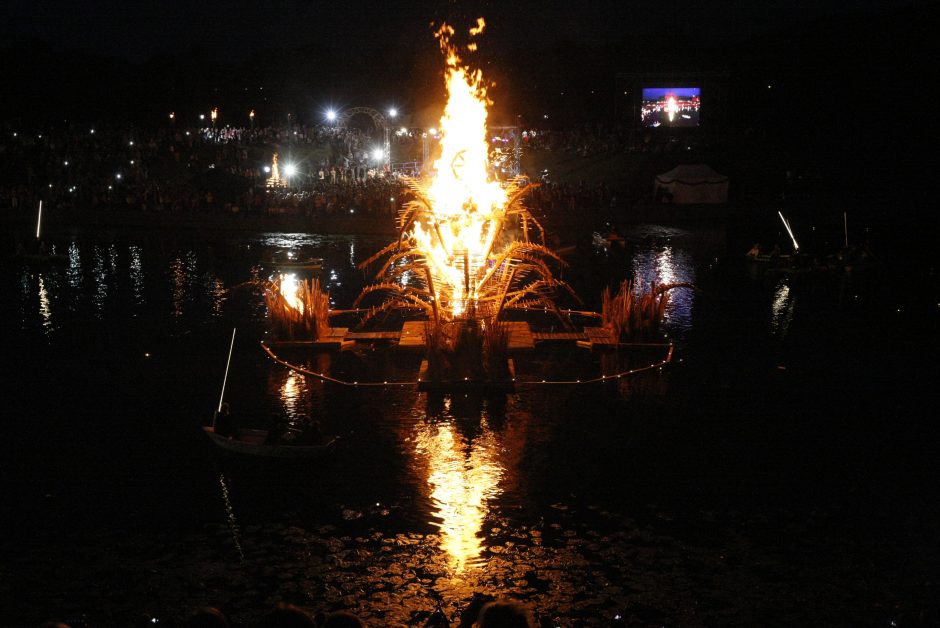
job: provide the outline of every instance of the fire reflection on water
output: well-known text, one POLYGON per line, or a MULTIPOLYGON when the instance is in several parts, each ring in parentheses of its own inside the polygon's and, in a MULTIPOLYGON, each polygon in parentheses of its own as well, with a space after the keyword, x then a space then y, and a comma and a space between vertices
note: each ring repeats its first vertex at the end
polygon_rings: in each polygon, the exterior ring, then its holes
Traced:
POLYGON ((286 414, 290 423, 302 422, 308 414, 309 394, 309 388, 305 376, 291 369, 280 388, 280 396, 284 411, 286 414))
POLYGON ((774 336, 785 337, 787 333, 794 314, 795 302, 795 298, 791 293, 789 285, 785 281, 781 281, 775 288, 772 305, 771 331, 774 336))
POLYGON ((454 422, 426 422, 418 425, 415 437, 415 454, 427 464, 427 482, 434 508, 435 524, 439 527, 441 548, 447 553, 451 565, 457 573, 483 565, 481 532, 489 507, 488 503, 501 493, 500 482, 505 472, 499 460, 500 444, 496 434, 489 426, 486 418, 480 418, 479 429, 472 439, 463 436, 454 422))
MULTIPOLYGON (((652 282, 664 284, 685 282, 694 284, 696 275, 693 258, 686 252, 667 245, 660 248, 656 247, 646 250, 638 250, 633 259, 634 291, 639 295, 646 292, 652 282)), ((667 327, 673 330, 688 331, 692 324, 692 311, 695 295, 694 290, 674 290, 670 294, 664 317, 667 327)))
POLYGON ((144 288, 144 281, 141 254, 141 247, 133 245, 129 247, 130 263, 129 271, 134 301, 136 305, 145 305, 144 288))
POLYGON ((43 276, 41 274, 38 276, 39 298, 39 310, 42 320, 42 325, 45 333, 48 334, 52 331, 52 314, 50 300, 43 276))

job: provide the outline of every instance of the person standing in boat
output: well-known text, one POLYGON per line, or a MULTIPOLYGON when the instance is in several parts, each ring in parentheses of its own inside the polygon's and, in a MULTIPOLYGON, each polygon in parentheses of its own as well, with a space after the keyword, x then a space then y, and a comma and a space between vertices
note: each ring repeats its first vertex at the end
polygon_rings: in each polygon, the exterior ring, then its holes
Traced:
POLYGON ((228 437, 234 436, 237 431, 237 427, 234 419, 231 414, 228 402, 222 402, 220 410, 216 413, 215 422, 215 433, 221 436, 228 437))
POLYGON ((320 421, 314 418, 304 431, 302 437, 302 444, 309 445, 318 445, 322 443, 323 437, 320 421))

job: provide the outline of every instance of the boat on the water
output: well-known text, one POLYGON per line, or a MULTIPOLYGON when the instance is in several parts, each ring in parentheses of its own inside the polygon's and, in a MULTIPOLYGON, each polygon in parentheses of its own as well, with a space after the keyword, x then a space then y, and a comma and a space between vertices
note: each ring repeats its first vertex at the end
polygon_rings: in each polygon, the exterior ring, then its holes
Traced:
POLYGON ((336 437, 326 439, 319 443, 313 444, 294 444, 288 441, 270 442, 268 430, 248 429, 243 428, 235 430, 231 436, 218 434, 214 426, 203 426, 203 431, 217 446, 232 453, 268 457, 296 459, 321 457, 329 453, 337 441, 336 437))
POLYGON ((323 263, 323 258, 305 257, 295 257, 290 251, 269 256, 262 260, 263 265, 276 270, 287 271, 310 270, 318 270, 322 269, 323 263))

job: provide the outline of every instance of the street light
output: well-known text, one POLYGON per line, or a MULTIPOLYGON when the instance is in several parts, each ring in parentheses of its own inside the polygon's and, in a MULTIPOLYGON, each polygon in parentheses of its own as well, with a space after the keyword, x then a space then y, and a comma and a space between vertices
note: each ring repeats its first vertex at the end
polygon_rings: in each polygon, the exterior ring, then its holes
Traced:
POLYGON ((384 150, 380 148, 375 148, 372 153, 372 155, 373 159, 377 161, 381 161, 384 156, 384 150))
POLYGON ((398 113, 397 109, 393 107, 389 109, 388 113, 391 118, 396 118, 398 114, 398 113))
POLYGON ((337 116, 336 112, 332 109, 331 109, 326 112, 326 116, 327 120, 331 122, 335 121, 337 116))
POLYGON ((284 170, 285 176, 289 178, 295 175, 297 171, 296 165, 292 164, 286 164, 284 170))

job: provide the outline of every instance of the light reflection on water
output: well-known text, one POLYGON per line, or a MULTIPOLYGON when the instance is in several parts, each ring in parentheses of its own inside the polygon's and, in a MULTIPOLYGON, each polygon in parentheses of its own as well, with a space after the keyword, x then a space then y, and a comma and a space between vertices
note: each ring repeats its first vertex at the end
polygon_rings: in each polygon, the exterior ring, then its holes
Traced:
POLYGON ((102 247, 94 246, 94 263, 93 274, 95 285, 95 290, 93 298, 97 318, 101 319, 112 298, 117 271, 117 251, 115 246, 111 245, 106 249, 102 247))
POLYGON ((789 286, 785 280, 781 280, 774 290, 772 305, 771 328, 772 335, 782 338, 786 336, 793 317, 796 301, 796 296, 792 294, 789 286))
POLYGON ((181 258, 177 257, 170 263, 170 274, 172 282, 172 291, 173 313, 176 318, 180 317, 183 313, 183 306, 186 294, 186 287, 187 275, 186 268, 181 258))
POLYGON ((78 244, 74 241, 70 243, 68 250, 68 283, 73 295, 70 305, 70 309, 76 309, 79 302, 82 291, 83 280, 80 249, 78 244))
POLYGON ((290 370, 280 388, 280 397, 284 411, 291 426, 297 427, 309 417, 310 393, 307 378, 296 371, 290 370))
POLYGON ((428 489, 435 508, 433 514, 439 521, 433 522, 439 527, 441 548, 448 554, 452 566, 456 572, 483 566, 485 562, 481 557, 483 547, 480 535, 489 507, 488 503, 501 493, 500 482, 505 472, 499 461, 500 444, 496 434, 488 425, 486 418, 481 418, 479 429, 472 439, 463 436, 454 422, 437 422, 427 421, 415 425, 414 450, 416 458, 426 464, 428 489))
POLYGON ((51 333, 53 328, 52 323, 52 312, 50 304, 50 300, 43 276, 41 273, 38 277, 39 297, 39 312, 42 319, 43 330, 47 334, 51 333))
POLYGON ((142 306, 146 304, 144 288, 145 284, 141 258, 141 247, 132 244, 129 248, 130 261, 129 272, 134 302, 137 306, 142 306))
MULTIPOLYGON (((686 282, 694 284, 696 276, 694 260, 688 252, 669 245, 636 251, 632 264, 634 281, 633 288, 637 295, 645 293, 651 283, 669 284, 686 282)), ((669 301, 665 310, 665 328, 671 332, 687 332, 692 326, 692 317, 695 294, 693 290, 685 289, 676 289, 669 292, 669 301)))

